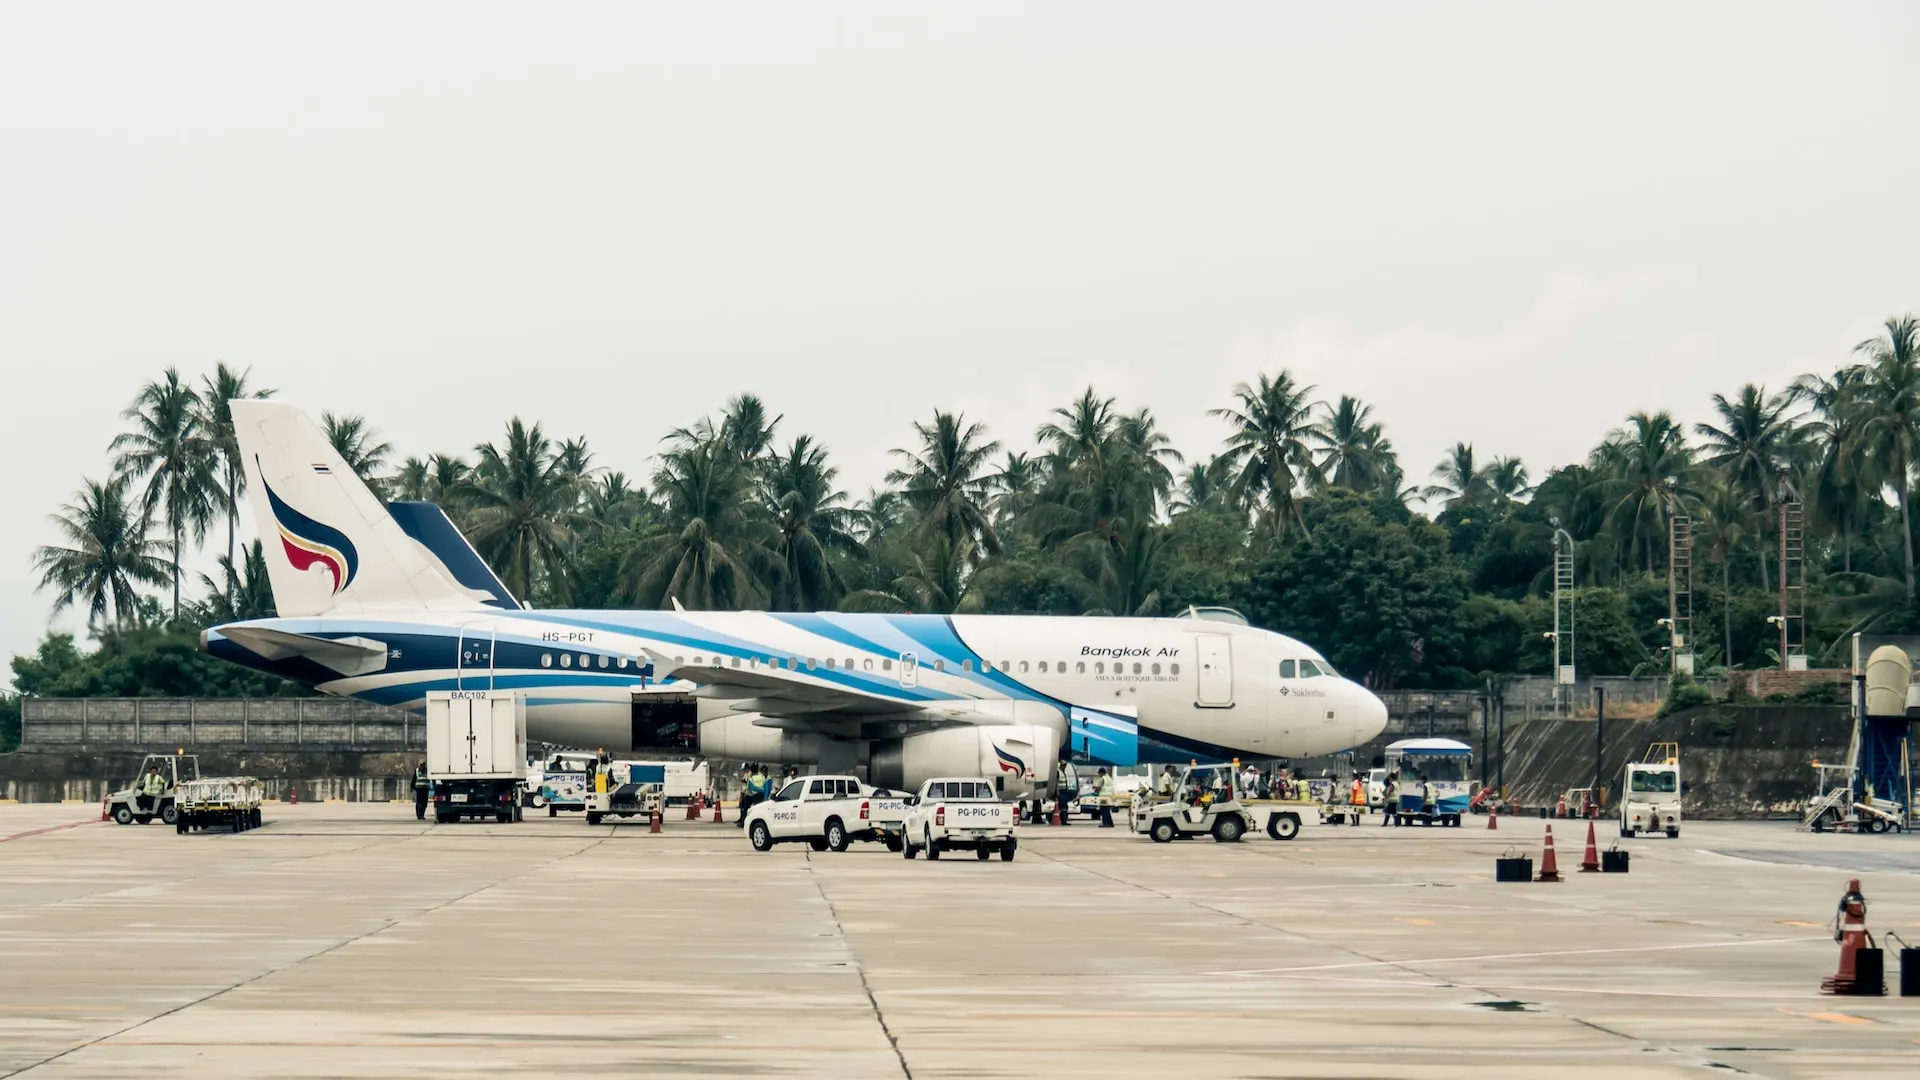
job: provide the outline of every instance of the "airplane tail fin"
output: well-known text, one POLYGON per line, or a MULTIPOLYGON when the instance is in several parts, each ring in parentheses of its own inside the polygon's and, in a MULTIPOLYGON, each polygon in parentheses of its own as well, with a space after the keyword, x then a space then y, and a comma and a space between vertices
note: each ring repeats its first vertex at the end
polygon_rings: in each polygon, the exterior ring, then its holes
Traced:
POLYGON ((329 443, 323 432, 296 406, 274 401, 236 400, 230 403, 237 440, 247 477, 256 527, 263 541, 276 610, 281 617, 452 610, 482 610, 486 594, 460 587, 402 528, 329 443))
POLYGON ((523 605, 484 561, 439 505, 423 501, 400 501, 387 504, 387 510, 407 535, 420 544, 459 585, 486 594, 486 606, 509 610, 521 610, 523 605))

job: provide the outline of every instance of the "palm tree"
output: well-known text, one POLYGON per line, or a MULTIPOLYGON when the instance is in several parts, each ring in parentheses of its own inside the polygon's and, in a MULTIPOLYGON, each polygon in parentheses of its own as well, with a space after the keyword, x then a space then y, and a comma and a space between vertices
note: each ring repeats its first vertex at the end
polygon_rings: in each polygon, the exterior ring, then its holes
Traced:
POLYGON ((1720 565, 1722 572, 1723 664, 1730 667, 1735 665, 1731 627, 1732 595, 1730 568, 1732 553, 1745 537, 1745 527, 1752 522, 1751 506, 1743 495, 1723 479, 1707 490, 1702 501, 1703 514, 1696 523, 1696 538, 1707 542, 1712 558, 1720 565))
MULTIPOLYGON (((1695 431, 1704 441, 1702 463, 1719 471, 1730 489, 1762 523, 1758 535, 1765 536, 1765 523, 1775 502, 1778 481, 1797 452, 1799 435, 1787 413, 1795 400, 1789 392, 1768 396, 1763 387, 1750 383, 1743 386, 1734 402, 1717 392, 1712 399, 1721 424, 1696 423, 1695 431)), ((1761 543, 1758 548, 1763 590, 1768 579, 1766 545, 1761 543)))
POLYGON ((1219 512, 1231 512, 1235 510, 1230 498, 1229 483, 1225 477, 1220 458, 1216 456, 1204 462, 1191 464, 1180 476, 1178 496, 1170 505, 1175 513, 1197 510, 1219 512))
POLYGON ((962 414, 936 411, 931 424, 914 423, 920 443, 918 450, 894 449, 892 454, 905 460, 905 467, 889 473, 887 482, 903 485, 902 497, 920 514, 922 533, 936 533, 946 538, 951 551, 972 562, 976 549, 997 555, 1002 547, 985 506, 989 496, 985 470, 1000 444, 988 438, 985 425, 966 423, 962 414))
POLYGON ((165 543, 147 536, 148 521, 130 505, 127 496, 128 478, 122 475, 101 483, 86 479, 72 502, 51 518, 66 544, 39 547, 34 554, 34 568, 42 574, 38 589, 56 589, 55 612, 82 601, 88 610, 88 626, 96 630, 126 622, 137 609, 137 588, 142 585, 160 585, 170 581, 170 566, 161 556, 165 543))
POLYGON ((328 441, 353 472, 378 495, 384 497, 385 482, 380 475, 394 447, 382 439, 360 413, 337 416, 330 411, 322 410, 322 427, 328 441))
POLYGON ((770 452, 777 427, 784 417, 776 415, 769 420, 766 405, 756 394, 742 393, 729 400, 723 410, 720 436, 723 449, 737 461, 744 462, 758 461, 770 452))
POLYGON ((1909 504, 1916 449, 1920 449, 1920 322, 1913 314, 1886 319, 1884 336, 1860 342, 1855 351, 1868 356, 1860 390, 1867 417, 1861 433, 1879 467, 1882 479, 1894 487, 1897 497, 1904 547, 1904 577, 1909 602, 1915 594, 1914 548, 1909 504))
POLYGON ((1041 463, 1030 454, 1008 451, 995 472, 986 477, 986 487, 993 492, 991 503, 996 531, 1003 539, 1028 518, 1042 483, 1041 463))
POLYGON ((209 625, 272 617, 275 613, 268 571, 261 542, 257 538, 245 549, 244 564, 236 569, 234 562, 223 556, 218 560, 222 579, 219 583, 204 573, 199 575, 207 596, 193 606, 195 615, 209 625))
POLYGON ((1426 498, 1443 500, 1448 508, 1478 506, 1490 501, 1492 494, 1485 469, 1477 465, 1473 444, 1460 442, 1450 449, 1433 471, 1432 475, 1438 482, 1423 489, 1421 493, 1426 498))
POLYGON ((555 455, 556 465, 562 474, 584 491, 592 477, 598 470, 592 463, 593 455, 584 437, 562 441, 555 455))
POLYGON ((857 555, 863 551, 851 531, 850 512, 845 506, 846 495, 832 485, 838 470, 827 464, 825 448, 815 443, 809 435, 797 436, 786 454, 773 453, 761 481, 767 503, 773 508, 775 529, 774 549, 782 568, 776 586, 776 607, 788 610, 829 610, 846 588, 829 556, 830 550, 857 555))
POLYGON ((612 533, 629 528, 646 513, 649 507, 645 491, 632 484, 624 472, 612 470, 601 473, 593 482, 587 485, 582 501, 581 514, 585 521, 603 532, 612 533))
POLYGON ((1612 520, 1626 528, 1622 537, 1630 553, 1637 541, 1644 545, 1646 573, 1653 574, 1655 538, 1665 536, 1669 499, 1695 496, 1686 482, 1692 459, 1683 428, 1665 411, 1650 414, 1643 411, 1630 415, 1627 427, 1614 431, 1594 454, 1594 465, 1606 478, 1603 482, 1612 520))
POLYGON ((1151 494, 1156 504, 1170 499, 1175 485, 1173 467, 1183 463, 1183 455, 1173 447, 1171 437, 1159 429, 1150 409, 1143 407, 1134 413, 1120 417, 1115 432, 1116 441, 1125 458, 1137 495, 1151 494))
POLYGON ((1294 494, 1316 470, 1310 442, 1323 441, 1320 426, 1312 417, 1317 406, 1308 399, 1314 387, 1298 385, 1289 371, 1282 370, 1276 377, 1260 376, 1255 386, 1240 382, 1233 389, 1234 406, 1209 411, 1209 415, 1226 420, 1232 428, 1222 455, 1224 466, 1232 471, 1232 485, 1237 501, 1262 505, 1270 532, 1281 533, 1290 514, 1305 533, 1307 529, 1294 494))
POLYGON ((1373 407, 1350 395, 1343 395, 1336 406, 1331 406, 1316 436, 1323 450, 1316 473, 1329 485, 1361 493, 1373 491, 1383 486, 1391 451, 1383 432, 1383 425, 1372 420, 1373 407))
POLYGON ((647 531, 621 564, 620 572, 628 597, 641 604, 665 608, 676 602, 694 610, 733 610, 766 603, 765 579, 776 567, 766 545, 771 531, 763 520, 750 512, 751 480, 748 463, 737 458, 737 449, 716 438, 677 439, 681 444, 663 454, 651 483, 662 504, 662 521, 647 531))
POLYGON ((1532 490, 1528 482, 1529 476, 1524 463, 1517 457, 1497 457, 1483 471, 1484 482, 1495 506, 1503 510, 1507 509, 1515 502, 1526 497, 1532 490))
POLYGON ((566 473, 538 423, 528 428, 517 415, 507 425, 504 446, 488 443, 477 445, 478 464, 455 491, 469 509, 465 516, 470 538, 479 551, 495 568, 504 567, 504 583, 516 597, 531 598, 537 572, 542 572, 556 594, 565 596, 564 558, 572 537, 576 490, 574 480, 566 473))
POLYGON ((1871 480, 1873 462, 1869 459, 1863 434, 1868 417, 1863 398, 1864 369, 1860 365, 1839 369, 1831 379, 1809 374, 1798 378, 1789 392, 1812 407, 1814 418, 1802 426, 1807 440, 1817 452, 1809 484, 1815 512, 1837 535, 1842 545, 1843 572, 1852 573, 1852 541, 1867 517, 1875 484, 1871 480))
POLYGON ((220 508, 227 518, 228 530, 226 558, 230 564, 235 556, 238 497, 244 493, 246 482, 229 404, 234 399, 268 399, 275 392, 270 389, 253 389, 248 384, 251 368, 237 371, 218 361, 214 374, 203 378, 199 399, 200 423, 212 444, 216 469, 223 479, 223 502, 220 508))
POLYGON ((1101 398, 1090 385, 1082 396, 1067 406, 1050 410, 1055 418, 1036 429, 1036 440, 1046 449, 1054 472, 1063 472, 1098 456, 1111 440, 1117 420, 1113 410, 1114 398, 1101 398))
POLYGON ((150 522, 157 510, 165 520, 171 537, 171 560, 173 584, 172 618, 179 618, 181 551, 185 535, 191 531, 196 542, 204 539, 206 528, 215 512, 217 484, 214 474, 214 445, 202 423, 200 400, 192 389, 183 384, 176 368, 167 368, 161 380, 146 384, 123 415, 134 427, 113 439, 114 469, 134 480, 147 478, 141 501, 142 515, 150 522))

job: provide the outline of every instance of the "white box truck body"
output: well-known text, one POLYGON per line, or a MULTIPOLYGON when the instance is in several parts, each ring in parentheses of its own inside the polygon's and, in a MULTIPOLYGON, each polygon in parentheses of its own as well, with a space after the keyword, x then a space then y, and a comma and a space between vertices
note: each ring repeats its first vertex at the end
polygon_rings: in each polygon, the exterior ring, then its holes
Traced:
POLYGON ((526 707, 524 695, 508 691, 429 691, 426 703, 427 764, 431 799, 438 822, 449 823, 464 817, 490 816, 503 823, 519 819, 519 789, 524 784, 526 763, 526 707))

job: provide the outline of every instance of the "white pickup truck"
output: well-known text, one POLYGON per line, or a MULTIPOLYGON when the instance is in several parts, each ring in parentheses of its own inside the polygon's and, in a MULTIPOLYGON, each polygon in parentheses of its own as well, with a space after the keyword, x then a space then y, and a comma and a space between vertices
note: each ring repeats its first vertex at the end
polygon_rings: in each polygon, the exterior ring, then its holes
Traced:
POLYGON ((990 780, 982 778, 935 778, 925 783, 905 819, 905 841, 901 853, 910 861, 922 849, 934 861, 946 850, 972 848, 979 860, 986 860, 996 850, 1003 861, 1013 861, 1017 848, 1015 805, 1001 801, 990 780))
POLYGON ((752 848, 765 853, 778 843, 804 841, 817 851, 844 851, 856 840, 884 842, 890 850, 899 850, 902 824, 907 812, 906 798, 881 789, 869 788, 853 776, 812 776, 795 779, 770 798, 753 806, 744 823, 752 848))

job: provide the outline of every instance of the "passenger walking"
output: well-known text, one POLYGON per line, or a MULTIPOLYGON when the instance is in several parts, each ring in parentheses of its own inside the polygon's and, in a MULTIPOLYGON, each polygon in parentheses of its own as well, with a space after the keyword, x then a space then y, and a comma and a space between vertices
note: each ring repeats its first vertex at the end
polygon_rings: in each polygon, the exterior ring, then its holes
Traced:
POLYGON ((416 768, 413 778, 413 785, 414 801, 417 820, 424 820, 429 796, 429 785, 427 763, 422 760, 416 768))
POLYGON ((1114 778, 1107 769, 1103 768, 1098 771, 1097 792, 1100 802, 1100 828, 1113 828, 1111 803, 1116 791, 1114 778))

